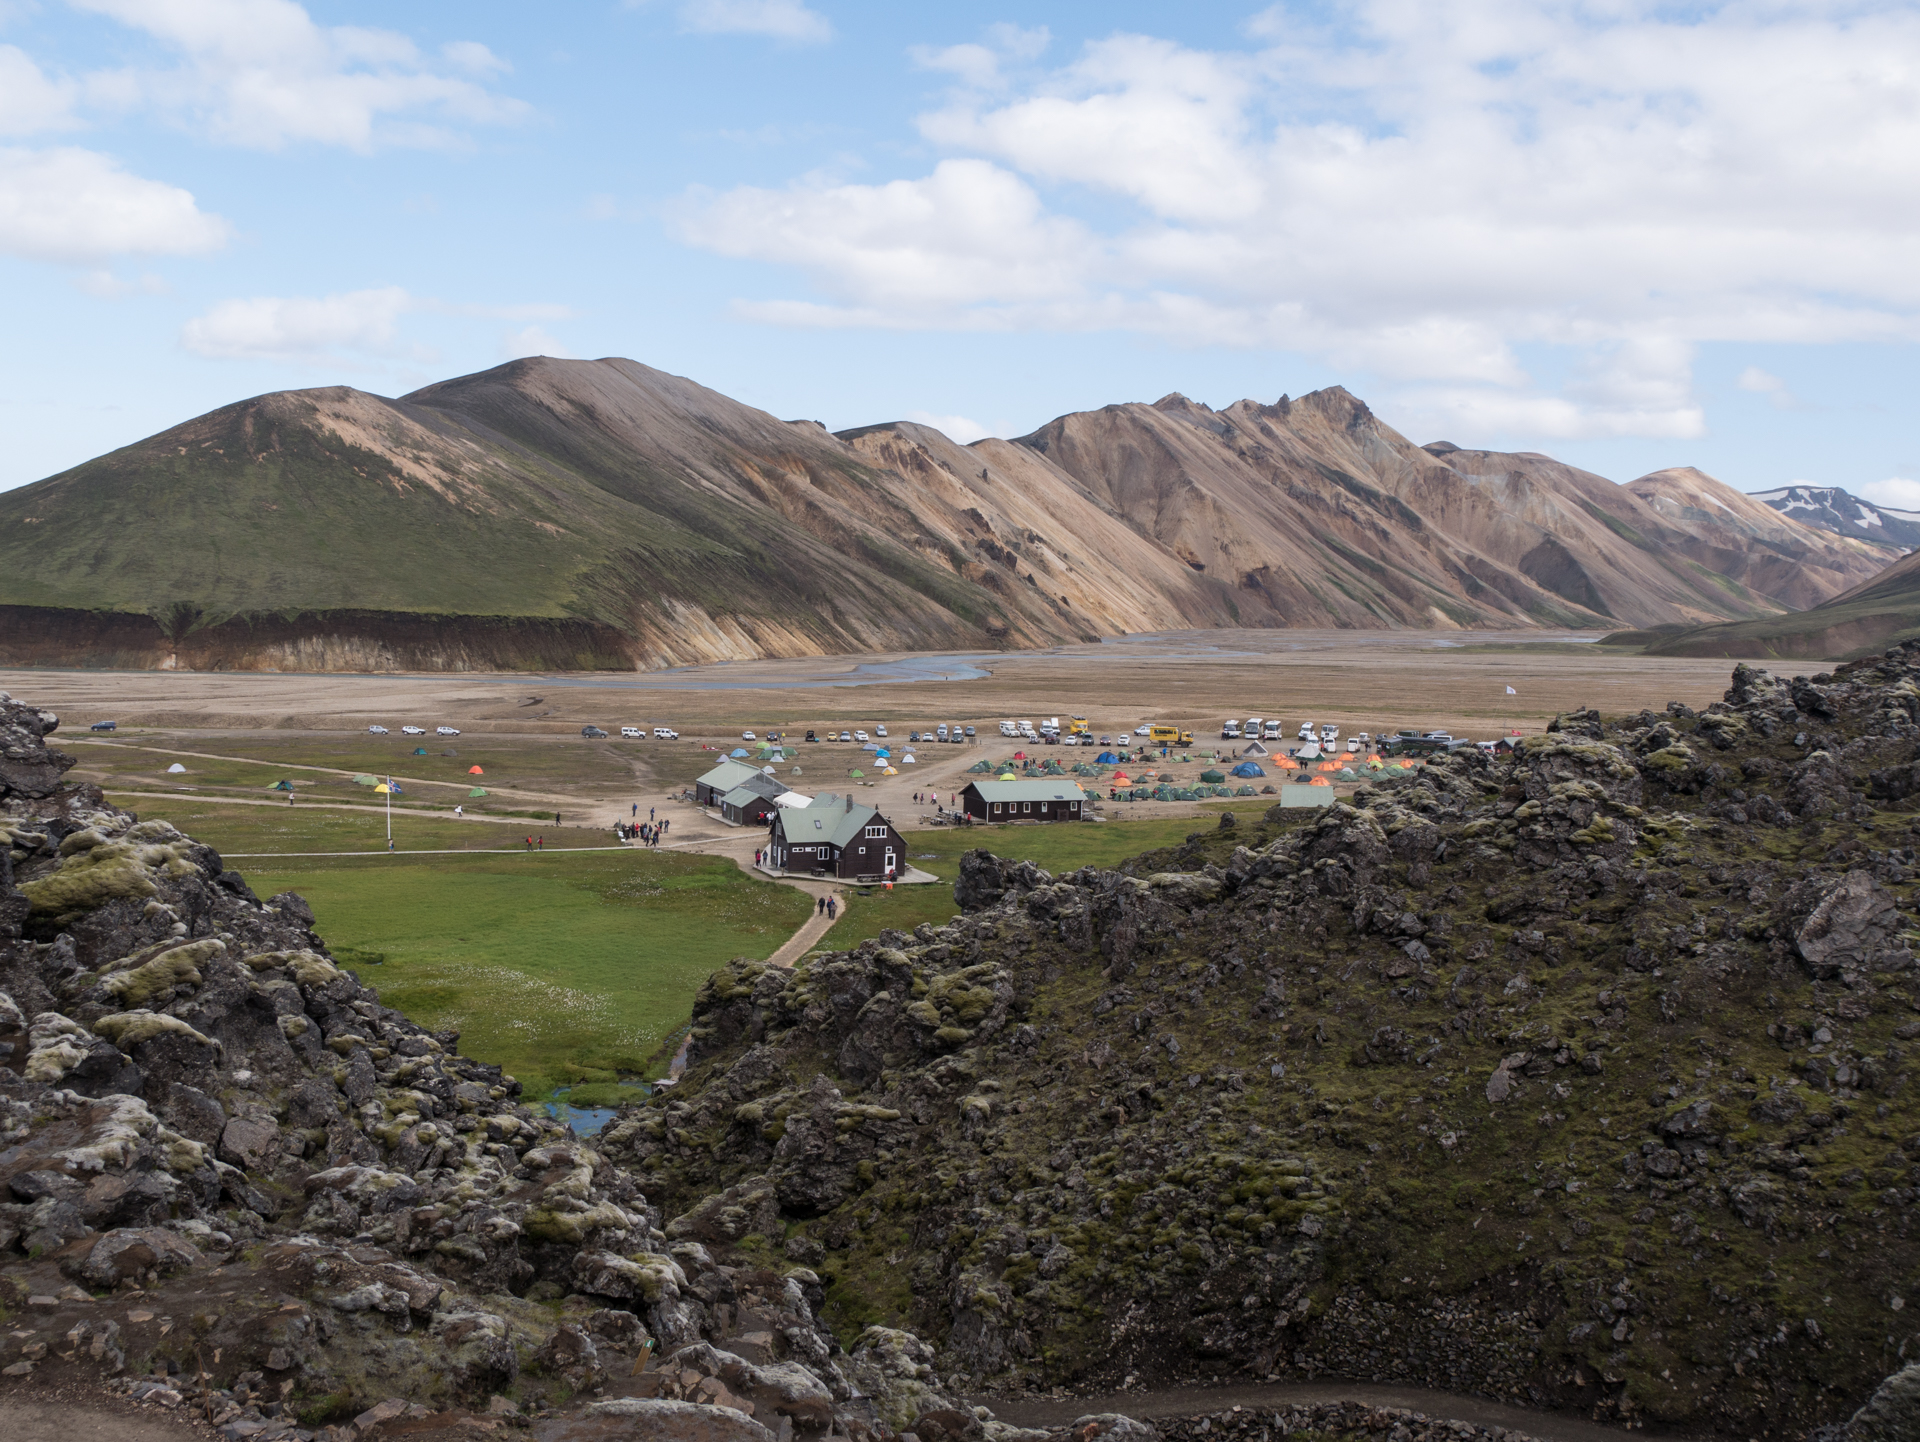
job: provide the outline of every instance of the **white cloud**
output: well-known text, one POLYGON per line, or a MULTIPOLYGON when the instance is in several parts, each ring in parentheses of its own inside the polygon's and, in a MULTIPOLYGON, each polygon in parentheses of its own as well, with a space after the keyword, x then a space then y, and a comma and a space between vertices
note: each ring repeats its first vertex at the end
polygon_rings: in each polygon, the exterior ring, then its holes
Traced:
POLYGON ((905 413, 906 420, 936 429, 958 444, 966 445, 994 434, 989 429, 971 418, 960 415, 941 415, 919 410, 912 410, 905 413))
POLYGON ((192 125, 227 143, 269 150, 304 141, 368 150, 380 145, 436 145, 451 142, 461 125, 511 123, 530 113, 525 103, 496 95, 470 76, 487 77, 505 67, 484 45, 459 40, 442 46, 439 61, 424 56, 410 39, 394 31, 316 24, 303 7, 288 0, 68 0, 76 7, 104 15, 149 35, 180 55, 176 69, 135 66, 86 76, 86 97, 100 108, 150 109, 192 125))
MULTIPOLYGON (((313 360, 350 354, 389 358, 403 354, 398 331, 399 316, 421 305, 401 287, 389 287, 318 297, 261 297, 223 301, 185 325, 180 343, 197 356, 226 359, 313 360)), ((419 359, 431 358, 427 353, 406 352, 419 359)))
POLYGON ((796 0, 685 0, 677 12, 683 30, 698 33, 733 33, 762 35, 795 42, 814 43, 824 42, 833 36, 832 26, 825 17, 796 0))
POLYGON ((999 89, 1008 82, 1001 69, 1005 61, 1030 62, 1037 59, 1050 44, 1051 36, 1047 27, 1026 28, 1002 22, 988 28, 986 43, 968 43, 945 47, 913 46, 908 53, 915 63, 923 68, 951 73, 963 85, 979 90, 999 89))
POLYGON ((510 360, 533 356, 543 356, 559 358, 573 358, 573 354, 543 328, 537 325, 531 325, 503 337, 500 348, 501 359, 510 360))
POLYGON ((872 186, 805 183, 779 191, 744 188, 716 197, 698 199, 678 216, 683 234, 693 243, 726 255, 799 263, 843 303, 825 323, 853 324, 943 324, 958 311, 999 303, 1042 304, 1076 294, 1091 238, 1076 221, 1046 215, 1033 188, 1002 168, 981 160, 947 160, 923 179, 872 186))
POLYGON ((49 79, 29 56, 14 46, 0 45, 0 135, 22 135, 69 126, 75 122, 71 112, 77 87, 70 81, 49 79))
MULTIPOLYGON (((1920 340, 1920 111, 1911 98, 1920 60, 1920 12, 1904 5, 1730 4, 1688 13, 1648 0, 1484 0, 1448 8, 1359 0, 1307 25, 1280 6, 1249 21, 1253 47, 1207 51, 1125 33, 1089 45, 1066 65, 1010 72, 995 44, 914 51, 915 62, 951 73, 961 85, 918 123, 923 138, 949 153, 927 176, 851 186, 814 180, 693 198, 681 221, 688 240, 720 253, 795 267, 815 292, 740 308, 768 322, 941 328, 1128 329, 1183 345, 1264 346, 1325 357, 1400 381, 1436 410, 1559 435, 1696 435, 1704 422, 1691 377, 1698 344, 1920 340), (1571 358, 1573 381, 1543 386, 1521 363, 1528 351, 1571 358), (1000 198, 999 224, 971 226, 961 194, 1000 198)), ((1785 386, 1762 392, 1791 405, 1785 386)))
POLYGON ((1907 511, 1920 511, 1920 479, 1894 477, 1879 481, 1855 485, 1849 488, 1862 498, 1884 507, 1907 511))
POLYGON ((1777 409, 1793 410, 1806 408, 1804 403, 1793 394, 1783 379, 1754 366, 1744 368, 1736 382, 1738 389, 1765 395, 1770 405, 1777 409))
POLYGON ((226 221, 200 210, 191 192, 129 174, 108 156, 75 147, 40 150, 0 147, 0 251, 27 259, 84 265, 123 255, 199 255, 219 249, 229 236, 226 221))
MULTIPOLYGON (((316 297, 255 297, 224 300, 182 327, 181 346, 197 355, 218 359, 321 361, 347 358, 428 361, 438 358, 430 348, 404 340, 400 318, 413 313, 495 321, 530 322, 568 318, 575 313, 569 307, 544 303, 508 304, 457 302, 413 295, 402 287, 389 286, 316 297)), ((567 355, 566 351, 535 323, 501 339, 507 359, 530 354, 567 355)))

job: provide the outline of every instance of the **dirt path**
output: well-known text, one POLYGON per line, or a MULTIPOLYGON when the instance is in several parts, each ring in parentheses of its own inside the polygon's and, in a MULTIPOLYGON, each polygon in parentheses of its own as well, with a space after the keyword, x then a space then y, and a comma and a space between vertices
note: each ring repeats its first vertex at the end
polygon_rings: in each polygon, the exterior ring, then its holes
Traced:
POLYGON ((1433 1417, 1517 1430, 1548 1442, 1621 1442, 1629 1436, 1677 1435, 1638 1431, 1632 1434, 1582 1418, 1528 1410, 1478 1398, 1416 1388, 1329 1380, 1321 1383, 1242 1384, 1184 1387, 1060 1400, 1046 1399, 980 1398, 1000 1420, 1020 1426, 1052 1429, 1089 1414, 1117 1412, 1145 1420, 1231 1410, 1346 1401, 1419 1411, 1433 1417))
MULTIPOLYGON (((304 771, 349 778, 365 773, 355 770, 232 755, 181 750, 73 737, 62 739, 62 745, 84 745, 129 752, 149 752, 160 755, 206 759, 264 767, 270 770, 304 771)), ((529 790, 509 784, 496 783, 487 789, 502 795, 564 805, 574 804, 579 798, 529 790)), ((384 771, 382 774, 406 784, 454 789, 466 783, 409 776, 384 771)))
POLYGON ((17 1394, 0 1397, 0 1434, 10 1442, 202 1442, 215 1435, 212 1429, 199 1427, 178 1413, 139 1407, 123 1399, 79 1400, 67 1395, 23 1396, 17 1394))

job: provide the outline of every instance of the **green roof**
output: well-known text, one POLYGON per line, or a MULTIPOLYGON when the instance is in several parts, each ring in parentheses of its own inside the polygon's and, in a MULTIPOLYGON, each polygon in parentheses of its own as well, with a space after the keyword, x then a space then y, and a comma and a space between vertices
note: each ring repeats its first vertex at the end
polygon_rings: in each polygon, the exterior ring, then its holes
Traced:
POLYGON ((725 760, 698 778, 696 784, 705 785, 716 790, 730 790, 754 776, 761 774, 759 767, 732 760, 725 760))
POLYGON ((849 809, 843 799, 836 797, 822 797, 808 807, 784 809, 780 814, 780 826, 788 844, 806 846, 825 843, 842 848, 860 837, 865 827, 880 816, 875 808, 856 804, 849 809))

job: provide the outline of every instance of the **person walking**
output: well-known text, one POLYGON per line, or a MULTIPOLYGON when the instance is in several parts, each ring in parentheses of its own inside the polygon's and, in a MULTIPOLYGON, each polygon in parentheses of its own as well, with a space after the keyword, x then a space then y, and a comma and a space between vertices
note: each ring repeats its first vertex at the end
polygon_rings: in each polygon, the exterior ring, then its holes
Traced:
MULTIPOLYGON (((650 822, 655 820, 656 808, 650 806, 649 814, 650 822)), ((636 804, 636 812, 637 810, 637 802, 636 804)))
POLYGON ((827 901, 827 914, 830 922, 835 918, 837 910, 836 901, 834 897, 829 897, 827 901))
POLYGON ((544 835, 542 832, 537 839, 537 849, 544 852, 544 835))
POLYGON ((826 907, 826 897, 822 895, 816 898, 816 915, 824 915, 826 907))
POLYGON ((533 839, 530 834, 525 837, 526 850, 530 853, 533 849, 533 839))
MULTIPOLYGON (((631 813, 633 817, 637 817, 637 802, 632 804, 632 811, 631 813)), ((650 819, 651 817, 651 808, 650 810, 650 819)))
POLYGON ((454 811, 455 818, 459 818, 463 817, 463 804, 457 804, 454 811))

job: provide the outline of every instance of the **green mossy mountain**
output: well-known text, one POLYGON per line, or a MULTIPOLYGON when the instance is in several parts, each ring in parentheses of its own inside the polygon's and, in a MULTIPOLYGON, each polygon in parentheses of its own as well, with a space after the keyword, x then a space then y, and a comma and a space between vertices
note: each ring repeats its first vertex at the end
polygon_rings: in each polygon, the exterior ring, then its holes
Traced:
POLYGON ((1307 820, 1275 810, 1113 869, 1060 876, 971 852, 955 890, 961 916, 782 970, 741 962, 712 978, 697 1004, 690 1065, 679 1087, 623 1114, 601 1139, 697 1235, 802 1261, 821 1275, 836 1325, 912 1324, 978 1387, 1159 1385, 1206 1376, 1354 1377, 1490 1395, 1612 1420, 1781 1436, 1846 1417, 1920 1346, 1906 1306, 1920 1260, 1920 1099, 1912 1080, 1920 998, 1913 953, 1920 808, 1920 644, 1790 682, 1741 665, 1723 703, 1619 717, 1568 715, 1511 759, 1459 753, 1378 783, 1307 820))
POLYGON ((1667 629, 1644 635, 1622 635, 1621 640, 1645 640, 1646 654, 1798 659, 1848 659, 1867 655, 1920 636, 1920 552, 1903 557, 1875 577, 1819 605, 1789 615, 1696 627, 1667 629))

